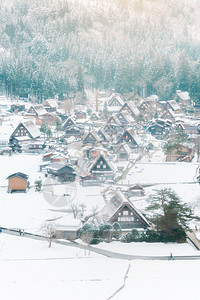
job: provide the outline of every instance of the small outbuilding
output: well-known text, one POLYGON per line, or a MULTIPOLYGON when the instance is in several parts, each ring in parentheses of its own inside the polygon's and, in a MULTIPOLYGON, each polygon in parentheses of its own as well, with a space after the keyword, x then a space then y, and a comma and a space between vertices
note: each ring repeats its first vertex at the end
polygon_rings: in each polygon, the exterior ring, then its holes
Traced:
POLYGON ((29 176, 23 173, 19 172, 17 172, 7 177, 8 181, 8 192, 10 193, 19 191, 24 192, 26 192, 29 186, 28 178, 29 176))

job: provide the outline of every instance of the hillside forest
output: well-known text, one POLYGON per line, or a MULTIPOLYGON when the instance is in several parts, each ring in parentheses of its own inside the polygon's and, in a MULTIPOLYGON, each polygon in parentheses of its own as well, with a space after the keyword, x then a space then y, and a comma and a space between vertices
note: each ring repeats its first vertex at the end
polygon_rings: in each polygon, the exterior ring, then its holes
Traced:
POLYGON ((123 95, 130 93, 141 96, 148 96, 152 94, 157 94, 161 100, 170 100, 177 89, 190 92, 190 96, 197 102, 200 102, 200 18, 200 4, 198 0, 189 1, 159 0, 36 0, 18 0, 12 1, 0 0, 0 78, 8 96, 22 96, 28 94, 36 98, 38 102, 42 102, 44 98, 58 97, 71 97, 79 93, 84 100, 86 89, 97 89, 102 90, 113 89, 123 95))

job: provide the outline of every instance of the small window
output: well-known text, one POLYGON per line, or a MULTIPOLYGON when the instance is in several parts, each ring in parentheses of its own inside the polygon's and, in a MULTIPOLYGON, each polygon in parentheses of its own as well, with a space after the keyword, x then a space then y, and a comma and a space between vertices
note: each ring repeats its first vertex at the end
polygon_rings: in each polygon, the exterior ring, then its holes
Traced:
POLYGON ((123 215, 126 216, 127 216, 129 212, 127 211, 123 211, 123 215))

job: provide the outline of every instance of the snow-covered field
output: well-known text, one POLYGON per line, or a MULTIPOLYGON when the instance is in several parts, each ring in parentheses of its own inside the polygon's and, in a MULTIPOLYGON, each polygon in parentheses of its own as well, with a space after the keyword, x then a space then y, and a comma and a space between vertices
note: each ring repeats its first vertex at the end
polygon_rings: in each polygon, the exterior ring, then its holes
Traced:
POLYGON ((199 270, 200 266, 200 261, 138 261, 140 260, 131 262, 131 266, 126 281, 125 288, 114 297, 113 300, 134 299, 147 300, 145 299, 154 300, 164 300, 175 299, 179 300, 198 299, 199 297, 199 288, 200 274, 199 270))
MULTIPOLYGON (((130 262, 123 260, 111 259, 92 253, 86 256, 84 250, 72 247, 68 247, 55 244, 49 250, 47 242, 28 239, 24 237, 0 234, 0 267, 2 271, 0 275, 1 289, 1 299, 6 300, 65 299, 75 300, 82 299, 87 299, 107 300, 123 283, 123 278, 130 262)), ((23 172, 29 175, 30 183, 34 184, 35 179, 43 178, 42 173, 38 172, 38 166, 41 161, 41 155, 32 155, 18 154, 10 157, 6 156, 0 156, 0 225, 5 227, 22 228, 31 232, 40 232, 41 226, 46 220, 59 219, 61 223, 71 221, 72 214, 55 211, 55 195, 62 196, 65 190, 55 187, 53 193, 48 192, 52 202, 47 200, 42 193, 36 193, 33 187, 26 193, 19 193, 7 194, 7 182, 6 177, 15 172, 23 172)), ((142 300, 150 299, 154 300, 161 299, 174 299, 174 294, 178 295, 177 299, 187 299, 193 297, 198 298, 198 286, 200 261, 143 261, 137 260, 130 263, 130 269, 125 287, 112 299, 129 299, 138 298, 142 300), (188 290, 187 285, 193 288, 188 290)), ((198 165, 194 163, 179 163, 175 164, 157 163, 153 164, 143 163, 135 166, 127 177, 125 183, 156 183, 156 185, 145 188, 145 196, 140 199, 145 199, 149 194, 162 187, 170 187, 174 189, 184 202, 191 203, 196 207, 196 214, 200 208, 198 201, 200 185, 196 184, 189 184, 185 182, 192 182, 198 165)), ((107 250, 126 254, 154 256, 168 256, 171 251, 175 255, 199 255, 189 244, 158 244, 136 243, 126 244, 114 242, 110 244, 100 243, 97 247, 107 250)), ((77 183, 75 199, 74 200, 85 205, 88 211, 92 211, 98 206, 99 210, 104 204, 102 193, 103 187, 90 187, 84 188, 77 183)), ((134 204, 146 201, 135 198, 134 204)))
POLYGON ((196 173, 196 170, 199 164, 197 163, 186 163, 182 162, 178 163, 167 163, 137 163, 130 171, 127 177, 123 182, 132 184, 137 183, 148 184, 169 183, 182 183, 193 182, 193 179, 196 173))
POLYGON ((195 255, 200 255, 200 252, 198 251, 187 243, 178 244, 174 243, 144 243, 146 242, 140 243, 134 243, 136 242, 128 243, 117 242, 107 243, 103 242, 94 247, 96 247, 107 250, 120 253, 132 255, 151 256, 169 256, 172 252, 174 256, 195 255))
POLYGON ((106 299, 122 284, 124 275, 128 266, 128 262, 117 260, 112 260, 93 254, 85 256, 84 251, 76 248, 52 244, 52 248, 48 248, 48 243, 44 241, 31 240, 24 237, 19 237, 7 235, 2 233, 0 236, 0 275, 1 299, 6 300, 25 300, 46 299, 50 300, 57 299, 71 299, 75 300, 84 299, 92 300, 95 299, 99 300, 106 299))

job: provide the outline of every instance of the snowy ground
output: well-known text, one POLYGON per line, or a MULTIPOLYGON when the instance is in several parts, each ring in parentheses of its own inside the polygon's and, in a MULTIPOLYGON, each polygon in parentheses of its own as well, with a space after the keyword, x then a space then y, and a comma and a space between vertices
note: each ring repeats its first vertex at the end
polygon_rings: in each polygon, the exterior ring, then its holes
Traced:
POLYGON ((138 183, 145 184, 172 183, 182 183, 193 182, 196 172, 197 168, 199 164, 197 163, 186 163, 182 162, 178 163, 167 163, 169 162, 163 163, 154 163, 138 163, 132 168, 127 176, 126 180, 122 180, 124 184, 131 184, 138 183))
POLYGON ((8 300, 25 300, 46 299, 50 300, 57 299, 71 299, 75 300, 84 299, 92 300, 95 299, 99 300, 106 299, 122 284, 124 275, 128 266, 128 262, 108 259, 97 255, 85 256, 84 251, 68 247, 53 244, 52 248, 48 248, 47 242, 32 240, 22 237, 17 237, 4 234, 0 234, 0 265, 1 271, 0 275, 1 295, 1 299, 8 300))
MULTIPOLYGON (((8 300, 62 299, 89 299, 106 300, 122 285, 124 276, 130 262, 113 259, 109 259, 95 254, 86 257, 83 250, 59 245, 55 245, 49 250, 47 242, 33 240, 22 237, 17 237, 0 234, 0 267, 2 271, 0 276, 1 288, 1 299, 8 300)), ((27 193, 7 194, 7 182, 6 177, 15 172, 20 171, 29 175, 31 184, 43 174, 37 171, 41 160, 41 155, 28 155, 21 154, 8 157, 0 157, 0 203, 1 207, 0 214, 0 226, 23 228, 27 231, 38 233, 45 220, 54 219, 69 221, 73 216, 56 210, 56 205, 65 190, 56 186, 51 190, 47 191, 50 201, 45 198, 43 193, 36 193, 32 187, 27 193)), ((193 297, 198 298, 198 286, 200 261, 132 261, 125 288, 112 299, 129 299, 138 298, 142 300, 151 299, 174 299, 176 293, 176 299, 188 299, 193 297)), ((185 182, 192 182, 198 165, 194 163, 158 163, 151 164, 147 163, 138 164, 131 170, 125 183, 156 183, 155 185, 145 188, 146 196, 142 198, 134 198, 135 203, 142 203, 141 207, 145 207, 145 201, 141 200, 157 189, 164 187, 172 187, 184 201, 196 207, 196 213, 200 212, 199 197, 200 186, 196 184, 189 184, 185 182)), ((157 244, 137 243, 125 244, 115 242, 111 244, 101 243, 98 247, 112 251, 136 255, 167 255, 171 252, 175 255, 199 255, 189 244, 157 244)), ((98 206, 99 210, 104 204, 102 193, 103 187, 83 187, 77 184, 75 199, 78 203, 83 203, 89 211, 93 211, 98 206)))
POLYGON ((107 250, 120 253, 132 255, 151 256, 169 256, 171 252, 172 254, 176 256, 193 255, 199 255, 200 253, 199 251, 198 251, 187 243, 180 244, 172 243, 135 243, 136 242, 128 243, 117 242, 107 243, 103 242, 93 247, 96 247, 107 250))
POLYGON ((164 300, 175 299, 179 300, 198 299, 199 295, 199 288, 200 274, 199 270, 200 266, 200 261, 182 261, 184 262, 176 261, 141 261, 137 261, 131 262, 131 266, 126 281, 125 288, 114 297, 113 300, 134 299, 147 300, 145 299, 154 300, 164 300))
POLYGON ((105 204, 101 193, 104 187, 90 187, 84 188, 77 183, 73 183, 64 185, 52 185, 48 186, 50 178, 44 178, 44 174, 40 172, 38 167, 41 162, 42 155, 16 154, 9 156, 0 156, 0 205, 4 208, 0 210, 0 226, 12 228, 23 228, 25 231, 39 233, 44 222, 48 220, 57 219, 58 224, 63 224, 63 219, 66 224, 73 223, 73 218, 72 213, 63 213, 61 209, 69 209, 72 201, 79 204, 84 204, 90 214, 95 209, 99 209, 105 204), (6 178, 16 172, 22 172, 29 175, 29 180, 32 187, 36 179, 42 179, 43 183, 43 192, 35 192, 34 186, 26 193, 7 193, 7 186, 8 182, 6 178), (63 196, 64 194, 68 195, 68 193, 72 196, 63 196))

